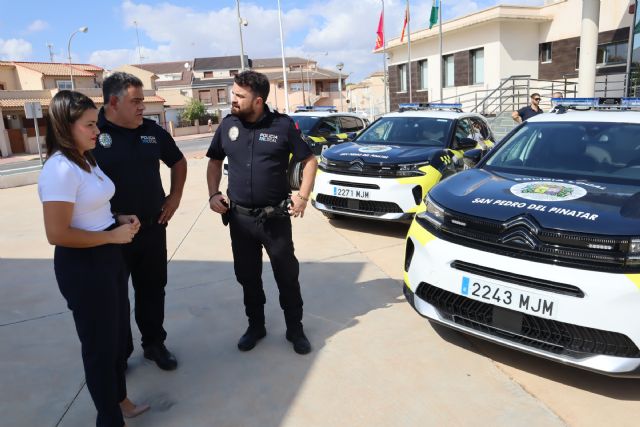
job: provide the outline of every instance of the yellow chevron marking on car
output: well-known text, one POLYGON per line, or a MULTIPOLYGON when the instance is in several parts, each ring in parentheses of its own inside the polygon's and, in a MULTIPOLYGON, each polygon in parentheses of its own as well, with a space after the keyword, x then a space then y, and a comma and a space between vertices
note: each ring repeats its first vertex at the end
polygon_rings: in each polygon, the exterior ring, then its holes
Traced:
POLYGON ((323 137, 312 136, 308 136, 313 142, 320 143, 328 141, 323 137))
POLYGON ((640 274, 626 274, 626 275, 635 285, 640 291, 640 274))
POLYGON ((409 279, 408 273, 406 271, 404 272, 403 273, 403 279, 405 284, 411 289, 409 279))
POLYGON ((335 135, 337 138, 345 140, 349 138, 348 134, 344 133, 340 133, 335 135))
POLYGON ((452 161, 451 157, 447 155, 440 157, 440 160, 447 165, 451 163, 452 161))
POLYGON ((418 241, 422 246, 426 245, 427 243, 436 239, 436 237, 421 226, 414 220, 412 222, 407 235, 407 238, 412 237, 418 241))
MULTIPOLYGON (((402 184, 417 184, 421 186, 422 190, 422 196, 424 197, 431 188, 440 181, 442 177, 442 173, 432 166, 428 165, 418 169, 426 174, 422 176, 400 178, 396 178, 396 181, 402 184)), ((411 213, 418 211, 418 207, 413 208, 406 212, 411 213)))
POLYGON ((455 150, 449 149, 449 151, 451 154, 459 159, 462 159, 464 154, 464 151, 462 150, 455 150))

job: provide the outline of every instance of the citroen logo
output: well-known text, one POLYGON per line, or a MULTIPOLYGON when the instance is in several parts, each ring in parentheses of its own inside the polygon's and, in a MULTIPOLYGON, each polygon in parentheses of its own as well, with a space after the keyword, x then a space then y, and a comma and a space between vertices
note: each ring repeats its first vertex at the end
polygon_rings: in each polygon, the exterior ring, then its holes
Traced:
POLYGON ((540 227, 532 220, 525 216, 521 216, 510 220, 505 223, 503 232, 499 239, 500 243, 508 243, 527 247, 534 250, 539 244, 537 236, 540 227))
POLYGON ((349 170, 357 171, 361 171, 363 170, 364 162, 359 158, 354 160, 353 160, 350 164, 349 170))

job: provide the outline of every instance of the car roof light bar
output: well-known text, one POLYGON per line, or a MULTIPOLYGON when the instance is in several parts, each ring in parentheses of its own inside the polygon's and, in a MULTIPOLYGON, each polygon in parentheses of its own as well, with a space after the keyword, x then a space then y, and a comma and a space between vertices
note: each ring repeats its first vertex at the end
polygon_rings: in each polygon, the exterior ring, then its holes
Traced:
POLYGON ((640 109, 640 98, 601 97, 597 97, 595 98, 552 98, 551 101, 555 107, 555 111, 562 112, 566 111, 568 109, 581 109, 583 108, 619 110, 636 109, 640 109))
POLYGON ((301 106, 297 106, 296 108, 296 112, 313 111, 325 111, 334 112, 338 109, 334 106, 318 106, 308 105, 305 105, 301 106))
POLYGON ((416 110, 451 110, 461 112, 462 110, 462 103, 399 103, 399 111, 416 110))

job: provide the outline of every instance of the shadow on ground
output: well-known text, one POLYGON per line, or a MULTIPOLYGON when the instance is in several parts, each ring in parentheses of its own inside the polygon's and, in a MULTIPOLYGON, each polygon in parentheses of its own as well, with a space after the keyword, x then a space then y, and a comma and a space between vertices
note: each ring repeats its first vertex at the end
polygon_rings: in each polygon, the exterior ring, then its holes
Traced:
POLYGON ((435 322, 428 321, 441 338, 451 343, 462 347, 468 350, 487 357, 499 363, 560 383, 601 395, 620 400, 631 401, 640 401, 640 379, 611 377, 576 368, 518 351, 455 331, 435 322))
MULTIPOLYGON (((268 334, 252 352, 240 353, 235 344, 246 327, 241 288, 235 281, 231 262, 172 261, 169 265, 170 283, 167 289, 166 317, 167 345, 178 357, 180 364, 178 371, 163 372, 142 357, 136 335, 136 349, 130 360, 127 378, 129 394, 138 401, 151 403, 153 409, 141 418, 128 422, 129 426, 280 426, 325 345, 337 334, 358 324, 359 318, 374 310, 383 309, 402 301, 400 286, 377 269, 351 258, 341 262, 301 263, 301 281, 305 303, 305 328, 314 348, 310 355, 298 356, 284 337, 285 326, 269 264, 265 263, 263 278, 267 297, 266 314, 268 334)), ((79 346, 72 319, 54 281, 52 260, 0 259, 1 284, 0 291, 0 376, 6 386, 0 392, 0 415, 3 426, 66 426, 91 425, 96 414, 84 385, 79 346)))
POLYGON ((410 226, 410 222, 401 222, 387 221, 368 219, 342 216, 337 219, 333 219, 329 220, 330 224, 335 228, 386 236, 403 238, 405 237, 410 226))

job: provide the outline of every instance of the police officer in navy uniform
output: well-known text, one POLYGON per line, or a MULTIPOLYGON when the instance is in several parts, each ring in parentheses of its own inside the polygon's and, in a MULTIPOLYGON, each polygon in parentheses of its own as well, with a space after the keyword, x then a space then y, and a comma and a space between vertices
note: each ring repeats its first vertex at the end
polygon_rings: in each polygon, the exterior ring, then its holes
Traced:
POLYGON ((316 159, 290 117, 269 110, 266 103, 270 88, 266 75, 252 71, 245 71, 234 77, 232 110, 230 115, 226 116, 216 131, 207 154, 210 159, 207 171, 210 209, 223 215, 223 222, 229 222, 235 274, 243 289, 245 310, 250 325, 237 344, 241 351, 251 350, 266 334, 264 310, 265 298, 262 280, 262 248, 268 253, 280 295, 280 305, 283 310, 287 329, 286 336, 297 353, 304 354, 311 352, 311 345, 304 333, 302 324, 303 304, 298 280, 299 264, 295 256, 292 238, 291 217, 302 217, 311 192, 317 167, 316 159), (287 177, 290 153, 294 160, 304 162, 303 177, 299 192, 291 195, 287 177), (228 187, 226 197, 219 189, 222 173, 222 162, 228 156, 228 187))
MULTIPOLYGON (((187 173, 187 162, 170 135, 152 120, 143 118, 144 104, 143 84, 141 80, 131 74, 116 72, 103 81, 104 106, 99 115, 98 125, 101 131, 94 153, 100 167, 115 184, 116 192, 110 203, 114 212, 138 216, 142 226, 132 243, 124 246, 125 260, 132 279, 135 295, 135 318, 142 336, 142 344, 145 358, 152 360, 163 370, 174 370, 177 366, 177 359, 165 346, 166 333, 164 326, 165 287, 167 282, 166 226, 179 206, 187 173), (169 194, 165 195, 160 176, 160 160, 171 168, 171 188, 169 194)), ((128 357, 133 350, 133 342, 129 331, 128 357)))

